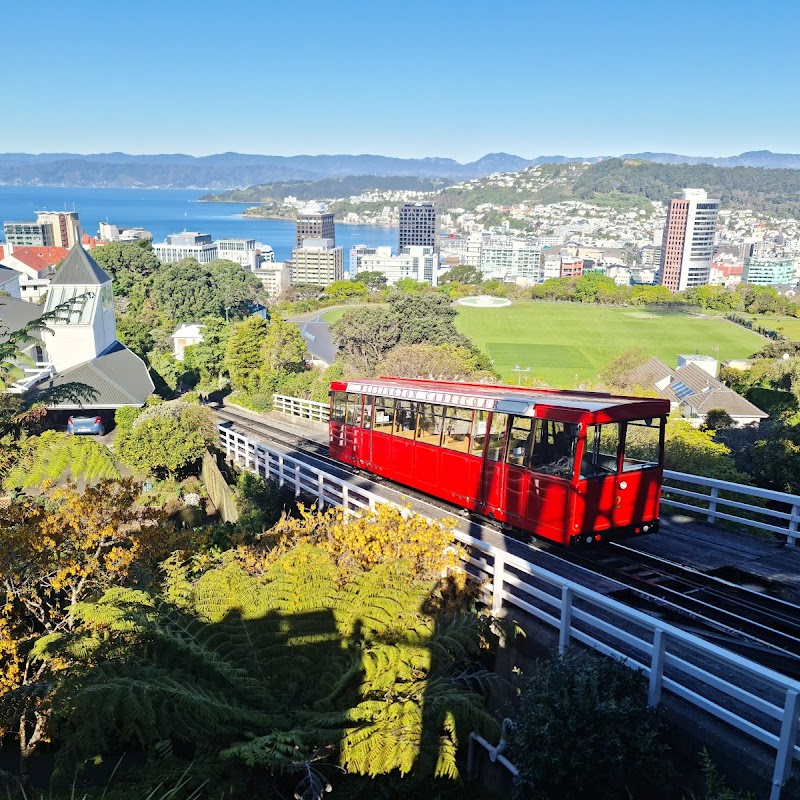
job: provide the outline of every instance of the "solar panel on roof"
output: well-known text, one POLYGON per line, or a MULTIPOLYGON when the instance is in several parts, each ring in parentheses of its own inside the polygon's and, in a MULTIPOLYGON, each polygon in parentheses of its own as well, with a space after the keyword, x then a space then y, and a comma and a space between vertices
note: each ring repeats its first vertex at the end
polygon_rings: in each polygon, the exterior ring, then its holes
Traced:
POLYGON ((691 388, 681 381, 676 381, 670 387, 681 401, 685 399, 695 393, 691 388))

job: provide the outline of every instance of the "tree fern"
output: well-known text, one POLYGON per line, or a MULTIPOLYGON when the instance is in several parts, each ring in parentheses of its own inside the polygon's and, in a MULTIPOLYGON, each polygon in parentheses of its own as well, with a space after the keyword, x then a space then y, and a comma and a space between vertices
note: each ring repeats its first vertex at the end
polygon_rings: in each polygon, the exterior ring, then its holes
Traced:
POLYGON ((40 485, 46 481, 54 481, 68 472, 74 478, 85 478, 89 483, 104 479, 116 479, 120 477, 117 463, 112 453, 105 445, 83 437, 72 436, 54 431, 45 431, 41 435, 29 438, 26 442, 19 460, 11 469, 3 482, 5 490, 30 488, 40 485))

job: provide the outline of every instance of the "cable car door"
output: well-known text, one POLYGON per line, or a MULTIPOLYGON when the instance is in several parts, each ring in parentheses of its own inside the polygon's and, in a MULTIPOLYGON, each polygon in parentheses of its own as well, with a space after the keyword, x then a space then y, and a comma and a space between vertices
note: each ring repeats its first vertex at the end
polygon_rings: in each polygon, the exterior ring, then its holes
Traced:
POLYGON ((483 464, 479 510, 483 513, 501 520, 506 518, 504 493, 505 455, 508 414, 494 412, 486 419, 487 412, 477 412, 475 419, 475 432, 473 439, 479 441, 481 429, 485 432, 483 436, 483 464))

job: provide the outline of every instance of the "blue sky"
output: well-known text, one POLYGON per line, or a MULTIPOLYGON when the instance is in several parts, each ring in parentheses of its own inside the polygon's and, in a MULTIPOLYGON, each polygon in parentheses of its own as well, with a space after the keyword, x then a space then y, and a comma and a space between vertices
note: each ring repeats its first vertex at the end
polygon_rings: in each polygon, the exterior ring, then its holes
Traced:
POLYGON ((5 117, 0 135, 0 152, 183 152, 198 155, 228 151, 277 154, 374 153, 406 157, 449 156, 464 162, 498 150, 529 157, 548 154, 591 155, 661 150, 692 155, 728 155, 755 149, 800 153, 797 48, 800 3, 777 0, 591 2, 438 0, 308 1, 242 0, 92 0, 21 2, 4 3, 2 49, 5 117))

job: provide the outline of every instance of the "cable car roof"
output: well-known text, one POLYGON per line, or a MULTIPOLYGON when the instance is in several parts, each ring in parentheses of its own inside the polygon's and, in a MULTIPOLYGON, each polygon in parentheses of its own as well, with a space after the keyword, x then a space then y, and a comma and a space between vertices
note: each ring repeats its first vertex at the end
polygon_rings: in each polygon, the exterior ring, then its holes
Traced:
POLYGON ((393 378, 380 378, 344 382, 347 392, 456 406, 472 409, 491 410, 521 416, 535 416, 536 405, 561 408, 589 414, 617 409, 627 406, 642 406, 642 416, 669 414, 669 402, 658 398, 621 397, 610 394, 562 390, 549 390, 503 386, 393 378))

